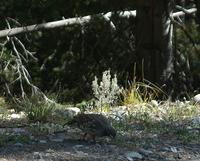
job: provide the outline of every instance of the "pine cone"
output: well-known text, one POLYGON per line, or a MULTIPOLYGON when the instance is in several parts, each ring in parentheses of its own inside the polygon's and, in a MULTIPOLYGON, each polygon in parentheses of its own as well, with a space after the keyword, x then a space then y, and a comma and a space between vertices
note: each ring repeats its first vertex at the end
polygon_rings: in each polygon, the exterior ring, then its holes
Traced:
POLYGON ((84 133, 83 139, 85 139, 86 136, 89 135, 91 136, 94 142, 95 142, 95 137, 98 136, 98 137, 109 136, 114 138, 116 136, 116 132, 114 128, 111 125, 107 118, 101 114, 77 114, 72 120, 67 123, 65 123, 69 125, 70 126, 74 126, 82 130, 84 133))

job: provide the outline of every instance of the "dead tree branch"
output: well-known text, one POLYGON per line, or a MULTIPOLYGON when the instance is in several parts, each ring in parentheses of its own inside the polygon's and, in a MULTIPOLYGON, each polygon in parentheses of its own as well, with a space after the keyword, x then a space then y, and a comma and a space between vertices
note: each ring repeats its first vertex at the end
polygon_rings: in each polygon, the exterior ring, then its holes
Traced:
MULTIPOLYGON (((27 26, 21 27, 12 28, 3 30, 0 31, 0 38, 5 37, 11 37, 16 35, 19 34, 31 32, 42 30, 52 29, 54 28, 79 24, 77 25, 82 25, 89 22, 92 18, 94 16, 89 15, 89 16, 80 17, 72 18, 56 21, 44 23, 27 26)), ((119 12, 119 16, 122 17, 136 17, 136 12, 135 10, 133 11, 129 11, 119 12)), ((107 21, 110 21, 111 26, 114 30, 115 28, 115 26, 111 20, 112 12, 109 12, 105 14, 102 13, 97 15, 103 16, 102 17, 107 21)), ((185 15, 185 12, 181 11, 179 12, 173 13, 173 17, 181 16, 185 15)), ((187 10, 187 13, 194 13, 198 10, 196 8, 192 8, 187 10)))
MULTIPOLYGON (((0 59, 1 60, 0 65, 0 78, 2 85, 4 85, 8 95, 12 98, 15 103, 17 103, 17 101, 14 97, 12 92, 10 88, 14 83, 19 82, 19 84, 21 92, 21 97, 24 98, 26 97, 26 92, 24 86, 25 84, 29 86, 29 87, 32 91, 32 95, 35 95, 43 97, 46 101, 53 103, 53 101, 47 98, 45 94, 37 87, 32 83, 30 74, 29 73, 24 64, 29 62, 31 58, 32 59, 36 61, 38 60, 34 56, 34 52, 32 52, 28 51, 24 45, 17 37, 13 36, 14 37, 7 37, 7 39, 1 44, 0 45, 1 50, 0 59), (7 50, 6 46, 7 44, 11 44, 12 48, 12 50, 7 50), (12 75, 13 76, 8 75, 8 77, 6 73, 11 73, 12 75)), ((7 20, 6 21, 8 28, 10 28, 10 24, 7 20)))
MULTIPOLYGON (((183 11, 179 13, 183 13, 182 12, 186 14, 191 15, 198 10, 195 8, 188 10, 181 6, 177 5, 174 7, 178 10, 183 11)), ((179 12, 175 13, 178 15, 179 12)))

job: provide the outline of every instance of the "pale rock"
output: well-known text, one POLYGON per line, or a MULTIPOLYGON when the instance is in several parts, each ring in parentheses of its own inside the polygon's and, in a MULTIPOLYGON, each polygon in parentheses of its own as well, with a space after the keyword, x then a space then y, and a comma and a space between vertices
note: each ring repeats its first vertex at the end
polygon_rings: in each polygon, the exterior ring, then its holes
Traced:
POLYGON ((162 148, 163 151, 166 151, 176 153, 182 152, 182 149, 172 146, 168 147, 162 148))
POLYGON ((178 151, 177 147, 170 147, 170 149, 173 153, 177 153, 178 151))
POLYGON ((81 112, 79 108, 75 107, 73 107, 63 108, 65 107, 61 108, 55 109, 53 115, 58 115, 65 118, 69 118, 69 119, 74 117, 76 115, 80 113, 81 112))
POLYGON ((22 147, 23 145, 24 144, 18 142, 14 144, 15 146, 22 147))
POLYGON ((25 117, 26 115, 26 113, 22 111, 18 113, 22 116, 20 117, 25 117))
POLYGON ((200 117, 195 117, 193 118, 192 119, 192 123, 195 125, 199 125, 200 123, 200 117))
POLYGON ((84 145, 75 145, 74 148, 80 148, 84 147, 84 145))
POLYGON ((107 145, 108 147, 112 149, 116 149, 117 147, 117 145, 107 145))
POLYGON ((132 151, 133 152, 127 152, 125 155, 125 156, 129 161, 133 161, 135 159, 142 159, 143 157, 140 153, 132 151))
POLYGON ((9 109, 8 112, 13 113, 16 111, 13 109, 9 109))
POLYGON ((55 142, 63 142, 64 140, 64 138, 51 138, 50 141, 55 142))
POLYGON ((111 113, 114 117, 117 121, 118 120, 122 118, 125 118, 123 117, 128 115, 128 110, 126 106, 118 106, 120 107, 113 108, 111 112, 111 113))
POLYGON ((65 110, 67 110, 69 115, 73 117, 74 116, 80 113, 81 112, 79 108, 75 107, 70 107, 65 110))
POLYGON ((151 155, 149 154, 153 154, 153 152, 149 150, 143 149, 143 148, 139 150, 140 153, 146 156, 151 155))
POLYGON ((151 105, 154 107, 158 107, 159 104, 158 101, 154 100, 151 100, 151 105))
POLYGON ((13 119, 20 119, 21 117, 21 115, 19 114, 13 113, 13 115, 12 113, 10 117, 13 119))
POLYGON ((40 160, 44 158, 42 156, 41 153, 38 152, 34 152, 33 155, 33 157, 34 159, 39 161, 40 160))
POLYGON ((39 143, 44 144, 48 143, 47 142, 46 140, 39 140, 39 143))
POLYGON ((88 153, 86 153, 82 151, 76 151, 76 155, 81 156, 88 156, 88 153))
POLYGON ((200 103, 200 94, 198 94, 194 96, 193 99, 194 103, 200 103))
POLYGON ((75 152, 80 151, 78 149, 82 148, 87 149, 83 147, 85 146, 83 145, 76 145, 72 147, 74 151, 77 151, 75 152))

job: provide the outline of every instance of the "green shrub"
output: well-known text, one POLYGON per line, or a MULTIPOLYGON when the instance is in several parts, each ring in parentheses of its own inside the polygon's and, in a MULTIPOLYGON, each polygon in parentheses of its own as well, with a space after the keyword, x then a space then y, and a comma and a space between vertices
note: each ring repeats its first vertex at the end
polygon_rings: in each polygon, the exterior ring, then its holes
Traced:
POLYGON ((102 76, 102 80, 99 82, 97 77, 95 77, 94 81, 92 83, 92 87, 93 93, 95 100, 95 105, 96 107, 100 107, 102 112, 103 107, 107 107, 116 104, 118 98, 120 93, 121 93, 121 88, 118 86, 117 77, 115 74, 113 78, 112 79, 110 72, 110 70, 106 70, 108 71, 104 71, 102 76))
POLYGON ((35 96, 36 97, 32 97, 29 99, 27 98, 22 101, 22 105, 27 115, 29 121, 32 122, 47 122, 48 118, 52 115, 52 112, 55 107, 55 104, 53 103, 48 102, 40 98, 38 98, 35 96))

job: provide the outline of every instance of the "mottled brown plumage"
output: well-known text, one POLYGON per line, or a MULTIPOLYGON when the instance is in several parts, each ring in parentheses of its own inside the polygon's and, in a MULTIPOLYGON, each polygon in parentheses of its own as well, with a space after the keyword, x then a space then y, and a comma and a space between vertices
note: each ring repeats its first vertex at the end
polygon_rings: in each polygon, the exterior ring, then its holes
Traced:
POLYGON ((77 127, 83 131, 84 133, 83 139, 85 139, 86 136, 89 135, 92 137, 93 141, 95 141, 95 137, 100 137, 107 136, 114 137, 116 136, 116 132, 114 128, 111 125, 109 121, 106 117, 101 114, 77 114, 72 120, 67 123, 69 126, 73 126, 77 127))

